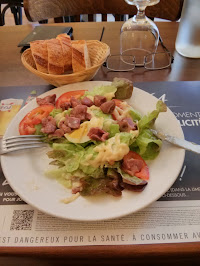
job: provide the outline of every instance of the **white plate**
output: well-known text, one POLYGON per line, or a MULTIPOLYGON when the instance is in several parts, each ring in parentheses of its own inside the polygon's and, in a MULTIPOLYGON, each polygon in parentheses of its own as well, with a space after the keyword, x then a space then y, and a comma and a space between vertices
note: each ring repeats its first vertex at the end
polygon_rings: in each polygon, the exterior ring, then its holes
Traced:
MULTIPOLYGON (((7 154, 2 156, 2 168, 6 178, 13 189, 24 201, 36 208, 48 214, 59 217, 69 219, 87 221, 104 220, 123 216, 135 212, 144 208, 158 199, 170 188, 175 181, 181 169, 184 159, 185 151, 174 146, 164 143, 159 155, 155 160, 148 162, 150 170, 150 180, 143 192, 137 192, 123 191, 122 196, 117 198, 109 195, 94 197, 81 197, 69 204, 63 204, 60 200, 71 196, 71 191, 66 189, 54 180, 45 177, 44 172, 48 167, 49 160, 46 154, 47 148, 41 148, 7 154)), ((126 101, 143 114, 155 109, 157 100, 155 97, 144 91, 134 87, 132 98, 126 101)), ((182 130, 179 123, 169 108, 166 113, 161 113, 156 121, 156 128, 180 138, 184 138, 182 130)), ((42 97, 55 93, 59 96, 65 92, 72 90, 89 89, 105 84, 110 84, 110 82, 95 81, 85 82, 67 85, 50 91, 43 94, 42 97)), ((36 101, 33 100, 19 112, 9 126, 4 137, 18 135, 18 125, 22 118, 31 110, 37 106, 36 101)))

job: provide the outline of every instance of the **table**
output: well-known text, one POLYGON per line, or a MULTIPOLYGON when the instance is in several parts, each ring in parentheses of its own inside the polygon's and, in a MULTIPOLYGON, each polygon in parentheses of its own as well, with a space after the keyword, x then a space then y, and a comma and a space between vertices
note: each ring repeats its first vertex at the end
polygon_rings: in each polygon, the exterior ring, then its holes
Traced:
MULTIPOLYGON (((70 265, 74 265, 78 264, 85 265, 100 265, 107 263, 115 265, 128 265, 132 264, 145 265, 165 265, 179 263, 183 265, 188 265, 189 263, 198 264, 200 260, 200 242, 195 243, 173 244, 137 245, 111 246, 67 247, 40 247, 28 248, 22 247, 18 248, 14 247, 0 247, 0 265, 52 265, 66 262, 70 265)), ((24 25, 22 26, 0 27, 0 44, 1 48, 0 59, 0 86, 48 85, 47 83, 34 75, 24 68, 20 60, 20 49, 17 45, 32 29, 33 25, 24 25)), ((130 79, 134 82, 167 81, 196 81, 200 80, 200 59, 192 59, 184 58, 175 51, 175 40, 178 28, 178 23, 174 22, 161 22, 157 24, 164 42, 170 51, 174 53, 175 60, 171 69, 167 69, 159 71, 147 71, 141 68, 137 69, 133 72, 129 73, 118 73, 118 77, 125 77, 130 79)), ((74 31, 74 39, 99 39, 104 26, 105 29, 102 41, 108 44, 111 48, 111 53, 117 53, 119 50, 119 33, 122 22, 104 22, 100 23, 92 22, 87 23, 68 23, 67 25, 72 26, 74 31)), ((93 80, 106 80, 111 81, 117 73, 107 73, 101 68, 93 80)))
MULTIPOLYGON (((136 82, 153 81, 173 81, 200 80, 200 59, 189 59, 181 56, 175 51, 175 41, 178 28, 178 22, 158 22, 157 25, 164 42, 167 47, 174 55, 175 59, 171 69, 148 71, 142 68, 136 68, 132 73, 118 73, 118 77, 126 77, 136 82)), ((24 85, 36 85, 47 84, 46 82, 35 76, 23 67, 20 58, 20 48, 16 45, 32 30, 33 24, 29 25, 0 27, 0 34, 1 35, 0 42, 1 49, 0 58, 0 74, 1 86, 24 85)), ((119 53, 119 33, 122 22, 104 22, 100 23, 92 22, 85 22, 83 23, 70 23, 66 25, 73 26, 74 34, 73 32, 74 39, 95 39, 99 40, 103 26, 105 29, 102 41, 107 43, 111 48, 111 53, 119 53)), ((116 73, 109 72, 108 74, 101 68, 93 80, 112 80, 116 75, 116 73)))

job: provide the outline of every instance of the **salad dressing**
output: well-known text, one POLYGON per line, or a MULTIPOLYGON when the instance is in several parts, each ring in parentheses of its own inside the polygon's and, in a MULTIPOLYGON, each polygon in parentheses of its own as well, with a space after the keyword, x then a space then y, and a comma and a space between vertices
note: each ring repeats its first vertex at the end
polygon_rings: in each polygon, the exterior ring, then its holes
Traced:
POLYGON ((107 162, 112 165, 114 163, 113 162, 122 160, 122 159, 129 151, 129 147, 127 144, 123 143, 120 142, 120 134, 116 134, 116 136, 111 138, 106 142, 108 143, 102 143, 94 148, 94 151, 99 153, 98 154, 94 159, 89 161, 88 163, 94 167, 103 167, 106 162, 107 162))

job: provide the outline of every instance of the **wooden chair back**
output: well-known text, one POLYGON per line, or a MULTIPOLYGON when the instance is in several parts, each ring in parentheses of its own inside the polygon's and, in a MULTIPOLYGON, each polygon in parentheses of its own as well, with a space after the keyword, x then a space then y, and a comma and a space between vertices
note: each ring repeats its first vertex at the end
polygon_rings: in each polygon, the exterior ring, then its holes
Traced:
MULTIPOLYGON (((93 22, 93 14, 102 14, 102 21, 107 21, 107 14, 114 14, 115 19, 116 21, 121 20, 121 15, 127 14, 131 16, 136 14, 136 7, 129 5, 123 0, 24 0, 24 5, 25 13, 29 21, 39 21, 47 19, 54 18, 69 16, 74 16, 76 22, 80 21, 80 15, 88 14, 88 20, 93 22)), ((182 6, 184 0, 161 0, 156 6, 147 7, 146 12, 146 16, 153 18, 155 17, 165 19, 172 21, 175 21, 179 19, 181 15, 182 6)))

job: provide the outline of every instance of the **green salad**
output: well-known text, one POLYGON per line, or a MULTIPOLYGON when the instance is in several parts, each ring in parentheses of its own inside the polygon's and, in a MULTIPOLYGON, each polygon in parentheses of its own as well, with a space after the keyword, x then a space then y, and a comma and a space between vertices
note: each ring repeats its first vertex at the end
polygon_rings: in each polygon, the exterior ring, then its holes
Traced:
POLYGON ((51 150, 46 154, 51 160, 50 165, 55 166, 45 172, 45 175, 50 178, 54 178, 64 186, 72 191, 72 194, 87 196, 106 193, 116 196, 121 196, 124 189, 140 192, 147 186, 150 177, 148 166, 145 160, 154 160, 159 153, 162 142, 153 135, 150 130, 159 114, 166 111, 166 106, 162 101, 158 101, 154 110, 147 114, 142 115, 125 101, 116 98, 123 98, 127 95, 131 96, 133 88, 125 82, 127 88, 123 90, 124 80, 115 80, 111 85, 96 87, 89 91, 82 90, 67 92, 56 99, 56 95, 51 95, 44 98, 37 98, 38 107, 31 111, 21 122, 19 128, 20 134, 43 134, 46 141, 50 144, 51 150))

